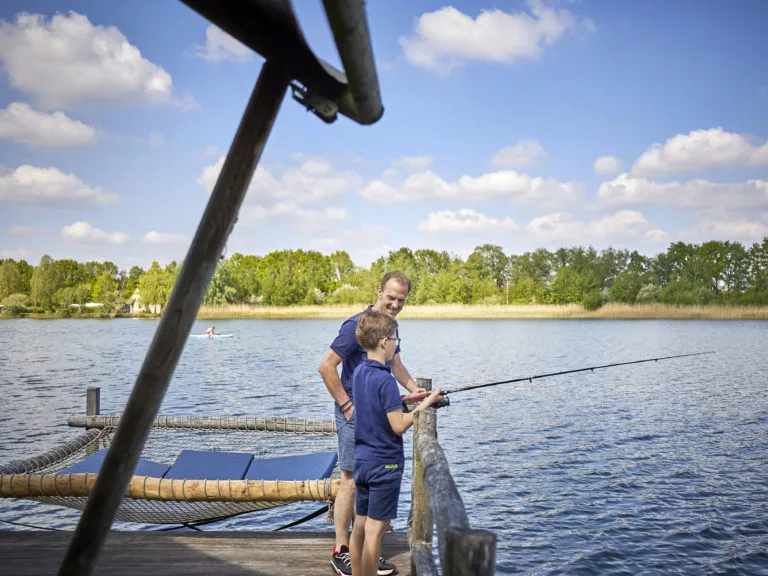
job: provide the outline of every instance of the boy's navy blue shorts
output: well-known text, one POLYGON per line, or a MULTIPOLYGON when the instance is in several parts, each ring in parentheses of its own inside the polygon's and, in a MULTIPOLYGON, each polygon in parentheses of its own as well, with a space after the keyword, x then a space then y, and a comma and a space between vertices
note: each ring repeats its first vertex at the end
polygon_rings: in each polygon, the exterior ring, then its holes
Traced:
POLYGON ((356 487, 356 514, 360 516, 366 516, 375 520, 384 521, 396 518, 400 491, 403 474, 403 462, 386 464, 356 459, 354 469, 354 479, 356 487))

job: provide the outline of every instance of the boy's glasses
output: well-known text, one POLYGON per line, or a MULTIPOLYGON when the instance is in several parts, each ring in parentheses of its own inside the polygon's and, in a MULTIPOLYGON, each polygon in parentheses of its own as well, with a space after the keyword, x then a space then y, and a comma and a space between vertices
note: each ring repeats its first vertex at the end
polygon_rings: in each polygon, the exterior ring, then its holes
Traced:
POLYGON ((402 339, 399 337, 385 337, 385 340, 397 341, 398 346, 402 339))

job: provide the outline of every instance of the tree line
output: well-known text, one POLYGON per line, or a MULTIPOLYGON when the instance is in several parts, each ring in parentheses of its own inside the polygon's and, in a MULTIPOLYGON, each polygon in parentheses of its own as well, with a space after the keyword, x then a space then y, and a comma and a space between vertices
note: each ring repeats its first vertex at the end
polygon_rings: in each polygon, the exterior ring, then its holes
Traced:
MULTIPOLYGON (((505 253, 500 246, 486 244, 476 247, 466 260, 445 251, 402 248, 374 261, 369 267, 357 266, 344 250, 326 256, 316 251, 282 250, 259 256, 237 253, 219 262, 205 297, 206 304, 228 304, 243 303, 274 306, 366 303, 374 300, 380 278, 389 270, 403 270, 412 281, 409 304, 560 304, 579 303, 592 310, 607 302, 640 303, 654 302, 681 305, 764 305, 768 304, 768 237, 747 247, 738 242, 712 241, 699 244, 676 242, 655 256, 646 256, 636 251, 574 247, 552 251, 540 249, 518 255, 505 253)), ((93 301, 102 304, 101 311, 119 313, 138 288, 142 304, 166 305, 182 263, 173 262, 162 268, 156 261, 146 270, 138 266, 122 271, 112 262, 79 262, 69 259, 55 260, 45 254, 37 265, 11 259, 0 260, 0 302, 11 312, 64 310, 93 301)))

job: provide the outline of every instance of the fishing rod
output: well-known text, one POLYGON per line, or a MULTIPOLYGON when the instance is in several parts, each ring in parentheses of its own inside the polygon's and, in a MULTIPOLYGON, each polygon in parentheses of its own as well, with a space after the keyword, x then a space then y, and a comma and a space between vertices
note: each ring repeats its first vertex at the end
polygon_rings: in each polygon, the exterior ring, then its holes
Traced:
MULTIPOLYGON (((444 390, 442 392, 443 398, 432 406, 439 407, 449 406, 449 402, 447 395, 459 392, 495 386, 505 384, 524 382, 532 382, 533 380, 556 376, 591 371, 613 367, 681 358, 709 354, 713 354, 714 351, 699 352, 683 354, 624 362, 595 366, 561 371, 512 379, 462 387, 444 390)), ((414 403, 428 396, 428 393, 401 397, 404 406, 414 403)))

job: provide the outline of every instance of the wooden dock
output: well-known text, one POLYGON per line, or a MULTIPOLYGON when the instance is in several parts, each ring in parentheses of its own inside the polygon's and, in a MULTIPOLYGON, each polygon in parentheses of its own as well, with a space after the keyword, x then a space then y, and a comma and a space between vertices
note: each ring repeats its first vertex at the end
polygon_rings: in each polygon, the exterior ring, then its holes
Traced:
MULTIPOLYGON (((131 531, 109 533, 94 572, 95 576, 135 576, 141 574, 172 576, 329 576, 333 574, 329 563, 334 537, 332 532, 188 532, 131 531)), ((56 574, 72 537, 72 532, 24 531, 13 532, 5 531, 0 533, 0 576, 35 576, 56 574)), ((406 532, 385 533, 382 554, 395 563, 401 576, 410 575, 410 555, 406 532)))

